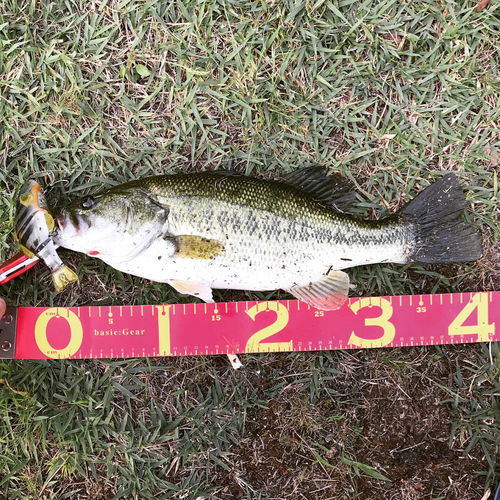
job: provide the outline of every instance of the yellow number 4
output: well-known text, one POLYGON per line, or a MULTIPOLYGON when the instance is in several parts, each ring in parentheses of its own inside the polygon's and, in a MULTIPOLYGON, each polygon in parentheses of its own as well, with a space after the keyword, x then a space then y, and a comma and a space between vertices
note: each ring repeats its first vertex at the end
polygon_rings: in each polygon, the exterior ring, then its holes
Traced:
POLYGON ((479 342, 485 342, 490 341, 490 337, 495 333, 495 323, 489 324, 488 317, 488 293, 476 293, 469 302, 448 327, 448 335, 452 336, 459 335, 472 335, 477 334, 479 342), (476 308, 477 312, 477 325, 463 325, 463 324, 473 312, 476 308))

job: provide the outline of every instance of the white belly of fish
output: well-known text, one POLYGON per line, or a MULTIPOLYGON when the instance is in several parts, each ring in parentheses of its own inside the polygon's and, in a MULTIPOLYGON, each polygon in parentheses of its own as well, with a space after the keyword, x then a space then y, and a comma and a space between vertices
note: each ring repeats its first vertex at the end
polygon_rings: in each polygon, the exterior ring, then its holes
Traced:
POLYGON ((104 255, 99 257, 118 270, 154 281, 169 283, 173 281, 181 281, 205 284, 211 288, 218 289, 234 289, 257 290, 287 289, 293 286, 306 284, 316 281, 326 274, 331 266, 327 263, 315 259, 294 263, 284 263, 280 266, 271 266, 264 262, 237 260, 229 262, 225 256, 217 257, 213 259, 172 258, 172 247, 160 237, 147 249, 141 254, 133 259, 126 262, 107 261, 104 255))
POLYGON ((327 249, 319 249, 316 255, 306 252, 298 252, 302 258, 288 259, 279 262, 275 259, 267 261, 244 254, 233 253, 230 260, 224 254, 213 259, 172 258, 173 250, 171 243, 159 237, 152 245, 135 258, 125 262, 108 261, 105 256, 98 256, 113 267, 121 271, 154 281, 172 284, 177 281, 201 284, 212 289, 227 289, 260 290, 289 289, 295 286, 304 286, 319 280, 331 270, 339 270, 376 261, 381 262, 405 262, 404 249, 389 246, 376 253, 384 257, 375 259, 373 248, 335 248, 331 246, 327 249), (351 255, 351 260, 345 260, 344 255, 351 255))

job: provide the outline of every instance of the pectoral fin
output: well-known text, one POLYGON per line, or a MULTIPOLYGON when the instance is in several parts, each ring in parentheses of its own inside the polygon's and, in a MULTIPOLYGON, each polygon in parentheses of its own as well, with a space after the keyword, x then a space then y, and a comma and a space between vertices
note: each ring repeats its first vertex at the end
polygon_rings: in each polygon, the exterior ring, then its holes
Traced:
POLYGON ((192 295, 199 298, 205 302, 213 303, 214 301, 212 295, 212 289, 207 283, 175 280, 171 280, 169 283, 176 291, 182 294, 187 294, 192 295))
POLYGON ((295 286, 287 290, 298 299, 317 309, 324 310, 335 310, 341 307, 347 298, 349 289, 349 276, 345 273, 341 271, 333 271, 318 281, 305 286, 295 286))
POLYGON ((212 259, 218 256, 223 252, 224 248, 223 244, 219 241, 199 236, 189 235, 182 235, 178 236, 170 236, 165 239, 172 243, 175 248, 172 258, 212 259))

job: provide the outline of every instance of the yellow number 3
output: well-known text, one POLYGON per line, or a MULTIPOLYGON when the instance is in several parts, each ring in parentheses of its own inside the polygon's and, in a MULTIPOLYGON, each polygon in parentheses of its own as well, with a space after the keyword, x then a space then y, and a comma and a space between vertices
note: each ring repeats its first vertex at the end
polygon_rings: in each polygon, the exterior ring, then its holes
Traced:
POLYGON ((393 309, 389 301, 383 298, 377 297, 372 298, 363 298, 349 306, 356 316, 359 310, 366 307, 376 306, 381 308, 382 312, 378 317, 370 318, 365 318, 365 326, 380 326, 383 330, 383 334, 381 337, 374 339, 367 339, 360 337, 353 331, 349 339, 349 344, 355 345, 362 348, 370 348, 383 347, 391 343, 395 336, 396 331, 394 325, 388 320, 392 317, 393 309))

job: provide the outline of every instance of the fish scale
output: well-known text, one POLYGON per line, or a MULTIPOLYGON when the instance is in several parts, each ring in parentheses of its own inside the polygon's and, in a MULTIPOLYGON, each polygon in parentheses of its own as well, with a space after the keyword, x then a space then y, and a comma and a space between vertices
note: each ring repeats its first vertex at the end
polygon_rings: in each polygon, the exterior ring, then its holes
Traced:
MULTIPOLYGON (((283 260, 283 252, 290 259, 301 259, 310 256, 325 261, 328 266, 334 265, 336 270, 347 266, 335 261, 334 254, 360 253, 351 247, 362 242, 363 246, 400 247, 408 242, 408 230, 390 220, 378 223, 348 219, 317 203, 304 194, 281 184, 243 177, 246 190, 241 189, 242 178, 229 176, 222 182, 217 183, 217 179, 207 174, 194 179, 190 176, 167 176, 143 183, 154 194, 159 202, 174 207, 169 220, 173 232, 177 234, 203 234, 213 238, 230 240, 235 235, 237 242, 253 241, 250 249, 267 258, 283 260), (171 200, 177 196, 184 198, 176 203, 171 200), (217 201, 217 209, 212 208, 217 201), (192 213, 197 213, 195 220, 192 213), (263 240, 269 244, 262 245, 263 240)), ((255 254, 249 253, 246 257, 253 263, 255 254)), ((235 250, 240 248, 235 244, 235 250)), ((229 261, 231 256, 226 254, 229 261)))

